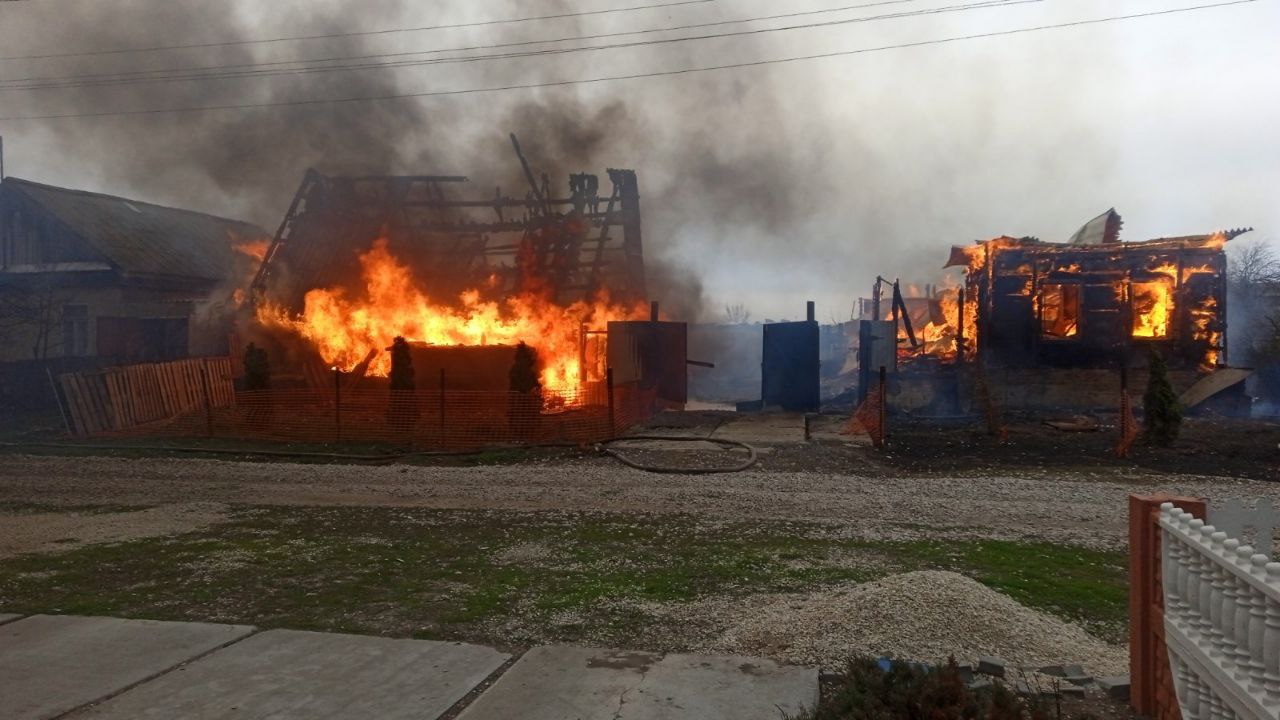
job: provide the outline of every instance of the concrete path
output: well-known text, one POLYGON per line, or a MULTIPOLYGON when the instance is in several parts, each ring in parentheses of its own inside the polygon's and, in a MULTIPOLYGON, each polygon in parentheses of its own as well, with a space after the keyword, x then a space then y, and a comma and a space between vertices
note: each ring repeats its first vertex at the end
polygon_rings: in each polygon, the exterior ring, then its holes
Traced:
POLYGON ((740 657, 718 657, 614 651, 568 646, 534 647, 459 716, 459 720, 568 720, 648 720, 687 718, 706 720, 778 720, 781 711, 793 713, 818 701, 817 675, 814 669, 779 666, 768 660, 740 657))
POLYGON ((254 629, 245 626, 129 620, 110 618, 36 615, 0 626, 0 707, 9 720, 41 720, 58 717, 75 708, 119 692, 165 672, 179 664, 249 635, 254 629))
POLYGON ((118 720, 175 718, 312 719, 378 718, 385 720, 439 717, 511 657, 486 647, 463 644, 280 630, 262 632, 75 716, 118 720))
POLYGON ((21 617, 20 615, 12 614, 8 614, 0 613, 0 625, 17 619, 21 617))
POLYGON ((503 671, 510 655, 477 645, 280 630, 260 632, 245 626, 35 615, 0 625, 0 714, 13 720, 174 718, 258 720, 289 720, 368 717, 434 719, 449 711, 470 694, 475 696, 462 712, 461 720, 500 718, 641 720, 694 717, 716 720, 777 720, 779 708, 791 712, 817 701, 817 671, 811 668, 782 667, 763 659, 623 652, 566 646, 533 648, 503 671), (496 674, 496 683, 481 692, 473 692, 496 674))

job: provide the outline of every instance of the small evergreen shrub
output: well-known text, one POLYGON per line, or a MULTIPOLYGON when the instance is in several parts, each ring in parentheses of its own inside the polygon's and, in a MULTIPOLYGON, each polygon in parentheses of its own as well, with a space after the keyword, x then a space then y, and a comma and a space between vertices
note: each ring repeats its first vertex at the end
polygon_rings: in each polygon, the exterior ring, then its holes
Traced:
POLYGON ((1171 445, 1178 436, 1182 419, 1182 410, 1177 396, 1170 381, 1166 361, 1158 351, 1153 351, 1150 362, 1148 386, 1144 395, 1144 427, 1148 440, 1154 444, 1164 446, 1171 445))

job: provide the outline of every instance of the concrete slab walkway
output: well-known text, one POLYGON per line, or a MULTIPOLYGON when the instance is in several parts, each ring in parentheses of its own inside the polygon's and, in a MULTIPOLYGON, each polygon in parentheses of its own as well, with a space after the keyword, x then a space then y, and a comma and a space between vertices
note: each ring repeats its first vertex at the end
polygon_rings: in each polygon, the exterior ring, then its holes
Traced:
POLYGON ((793 713, 818 701, 817 671, 810 668, 784 667, 767 660, 741 657, 716 657, 603 650, 571 646, 551 646, 531 649, 459 716, 459 720, 504 720, 517 717, 525 720, 649 720, 684 718, 707 720, 778 720, 781 711, 793 713))
POLYGON ((58 717, 73 709, 121 691, 208 652, 246 636, 254 630, 247 626, 88 617, 36 615, 0 626, 0 708, 9 720, 42 720, 58 717))
POLYGON ((259 633, 72 717, 124 720, 152 718, 280 720, 378 718, 385 720, 439 717, 511 657, 490 648, 466 644, 280 630, 259 633))
POLYGON ((533 648, 503 672, 510 656, 491 648, 466 644, 281 630, 258 632, 247 626, 38 615, 0 624, 0 715, 17 720, 119 720, 141 718, 245 719, 416 718, 435 720, 470 694, 478 696, 462 711, 461 720, 485 720, 502 718, 643 720, 692 717, 708 719, 771 720, 817 701, 817 670, 784 666, 763 659, 626 652, 567 646, 533 648), (497 673, 493 687, 476 690, 497 673))
POLYGON ((20 615, 0 613, 0 624, 2 624, 16 620, 23 616, 20 615))

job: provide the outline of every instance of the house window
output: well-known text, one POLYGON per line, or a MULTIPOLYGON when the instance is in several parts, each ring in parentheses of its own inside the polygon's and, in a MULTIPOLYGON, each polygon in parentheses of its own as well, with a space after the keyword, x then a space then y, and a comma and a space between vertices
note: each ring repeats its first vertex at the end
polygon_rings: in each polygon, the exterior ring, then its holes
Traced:
POLYGON ((1167 280, 1158 280, 1147 282, 1132 282, 1131 287, 1132 317, 1132 336, 1136 338, 1144 338, 1161 339, 1169 337, 1173 305, 1172 281, 1167 280))
POLYGON ((1045 336, 1065 338, 1077 336, 1079 328, 1080 302, 1080 286, 1073 284, 1044 284, 1042 288, 1040 299, 1042 331, 1045 336))
POLYGON ((62 333, 63 337, 62 354, 66 357, 81 357, 89 355, 89 322, 87 305, 63 305, 62 310, 62 333))

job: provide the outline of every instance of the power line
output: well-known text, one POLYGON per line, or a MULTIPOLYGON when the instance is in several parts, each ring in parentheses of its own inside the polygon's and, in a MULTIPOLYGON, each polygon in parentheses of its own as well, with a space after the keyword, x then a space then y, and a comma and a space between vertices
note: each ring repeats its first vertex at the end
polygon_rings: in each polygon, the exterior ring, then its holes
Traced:
POLYGON ((931 46, 971 40, 1018 35, 1028 33, 1179 14, 1253 3, 1259 0, 1228 0, 1220 2, 1180 8, 1129 14, 934 39, 841 51, 717 65, 569 80, 551 81, 473 88, 328 99, 307 99, 261 103, 93 112, 0 117, 0 121, 23 121, 187 113, 297 106, 428 98, 582 85, 658 77, 669 77, 723 70, 747 68, 856 55, 892 50, 931 46))
POLYGON ((570 12, 534 16, 406 28, 390 28, 378 30, 323 34, 290 36, 256 39, 180 44, 106 50, 7 56, 0 56, 0 61, 23 60, 37 60, 57 58, 82 57, 188 49, 241 46, 259 44, 383 35, 447 29, 457 29, 521 23, 525 22, 601 15, 711 3, 719 0, 674 0, 665 2, 608 9, 570 12))
POLYGON ((234 64, 176 67, 106 73, 0 79, 0 84, 34 83, 100 79, 125 79, 140 78, 161 73, 199 73, 207 71, 233 70, 315 63, 337 62, 347 60, 369 60, 443 53, 506 48, 677 31, 834 13, 880 6, 918 2, 918 0, 882 0, 878 1, 832 8, 682 25, 631 31, 597 34, 589 34, 537 40, 456 47, 427 50, 324 57, 234 64))
MULTIPOLYGON (((518 52, 347 65, 273 70, 248 70, 239 72, 181 76, 159 76, 90 82, 5 87, 0 82, 0 90, 58 89, 167 82, 182 82, 301 75, 330 72, 398 68, 443 64, 450 64, 618 49, 746 36, 885 20, 1045 2, 1045 0, 983 0, 965 4, 873 16, 835 20, 770 28, 764 28, 681 37, 566 48, 553 48, 518 52)), ((617 33, 621 35, 636 33, 617 33)))

